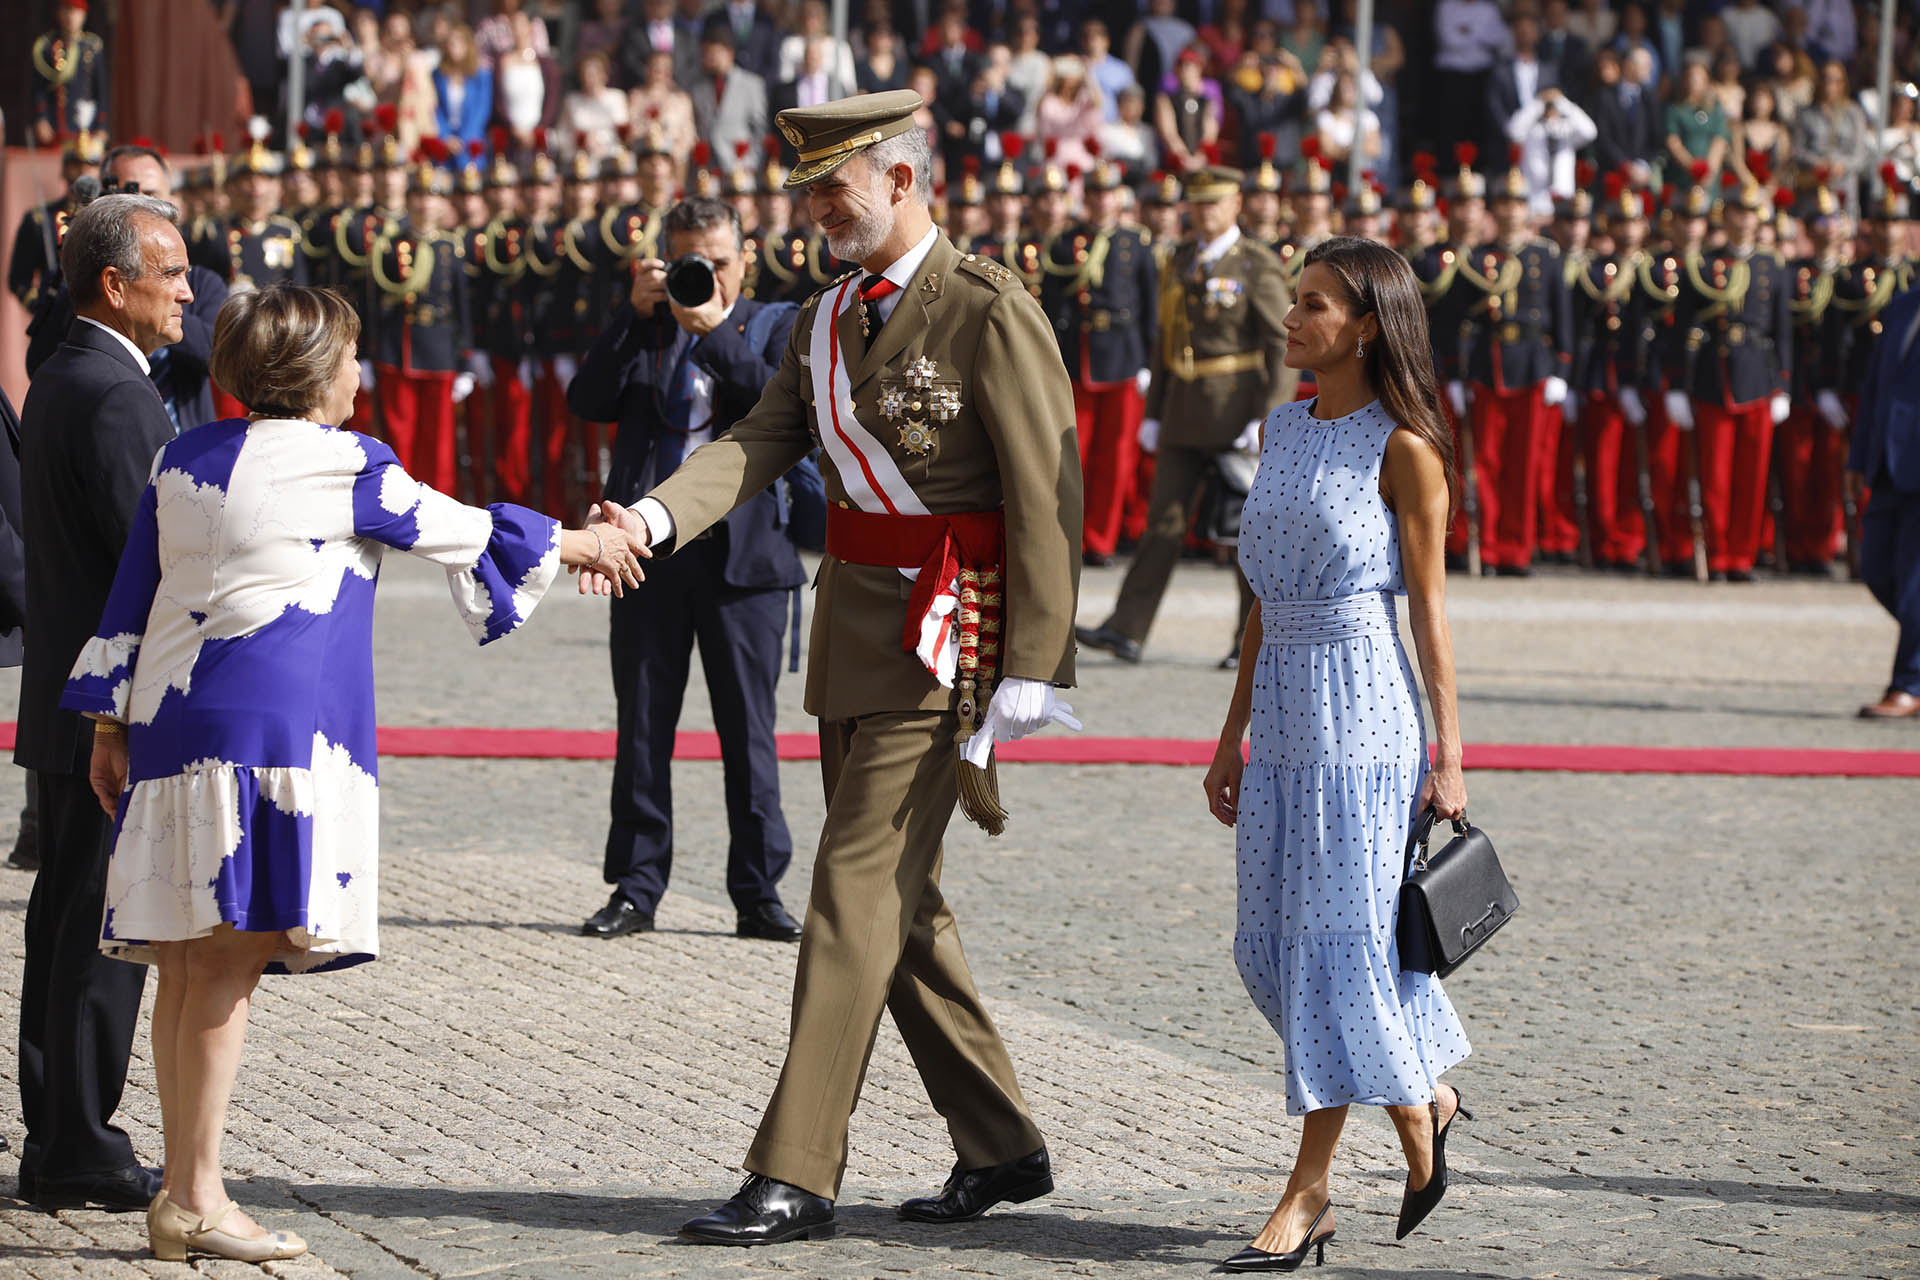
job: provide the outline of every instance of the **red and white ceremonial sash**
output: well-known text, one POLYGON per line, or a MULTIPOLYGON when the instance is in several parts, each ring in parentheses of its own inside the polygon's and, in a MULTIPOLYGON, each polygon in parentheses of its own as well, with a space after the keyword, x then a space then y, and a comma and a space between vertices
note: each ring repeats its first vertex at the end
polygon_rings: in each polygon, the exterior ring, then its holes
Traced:
MULTIPOLYGON (((816 411, 823 448, 853 503, 862 511, 877 515, 928 516, 928 509, 903 476, 889 451, 856 417, 846 362, 837 337, 837 318, 858 299, 858 276, 850 276, 816 305, 809 352, 816 411)), ((953 687, 960 646, 954 616, 959 600, 959 575, 942 567, 943 576, 930 593, 923 585, 913 593, 913 607, 926 601, 917 618, 915 653, 942 686, 953 687)), ((903 568, 901 573, 912 580, 920 570, 903 568)))

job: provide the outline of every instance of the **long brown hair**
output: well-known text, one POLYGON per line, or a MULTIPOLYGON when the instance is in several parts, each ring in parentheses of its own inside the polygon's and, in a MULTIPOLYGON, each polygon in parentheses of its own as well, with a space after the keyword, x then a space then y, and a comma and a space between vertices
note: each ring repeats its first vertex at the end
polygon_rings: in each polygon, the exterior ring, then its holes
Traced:
POLYGON ((1302 268, 1320 263, 1335 277, 1342 300, 1356 316, 1373 313, 1379 325, 1379 336, 1367 345, 1362 374, 1392 419, 1400 426, 1414 432, 1434 450, 1443 463, 1449 494, 1449 522, 1458 506, 1459 484, 1452 433, 1442 414, 1430 346, 1427 314, 1417 280, 1404 256, 1373 240, 1339 235, 1323 241, 1307 252, 1302 268))

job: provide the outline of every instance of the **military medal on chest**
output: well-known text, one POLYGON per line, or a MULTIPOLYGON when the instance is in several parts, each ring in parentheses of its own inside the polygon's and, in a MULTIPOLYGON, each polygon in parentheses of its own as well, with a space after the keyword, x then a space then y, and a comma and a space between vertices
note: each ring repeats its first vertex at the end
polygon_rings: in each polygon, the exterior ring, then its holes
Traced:
POLYGON ((930 456, 936 442, 935 435, 938 424, 953 421, 961 406, 959 381, 939 378, 936 364, 924 354, 908 364, 901 377, 881 379, 879 405, 882 416, 898 428, 900 446, 916 456, 930 456))

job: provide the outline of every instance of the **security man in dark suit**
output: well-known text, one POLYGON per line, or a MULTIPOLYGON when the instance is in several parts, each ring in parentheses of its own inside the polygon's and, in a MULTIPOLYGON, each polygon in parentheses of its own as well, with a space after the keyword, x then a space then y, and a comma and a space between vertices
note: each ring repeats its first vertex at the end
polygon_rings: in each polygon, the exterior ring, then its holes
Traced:
POLYGON ((38 772, 42 861, 28 905, 20 1018, 19 1080, 27 1135, 21 1163, 22 1191, 47 1208, 93 1203, 124 1211, 146 1207, 159 1190, 159 1175, 137 1163, 126 1134, 111 1121, 122 1095, 146 970, 103 957, 98 948, 113 824, 88 782, 94 731, 87 720, 59 707, 68 676, 100 616, 155 454, 175 431, 147 373, 147 354, 182 337, 182 310, 191 299, 186 249, 170 203, 117 193, 95 200, 75 216, 62 249, 62 266, 76 316, 65 341, 33 378, 22 416, 21 467, 28 612, 34 624, 26 639, 15 762, 38 772), (137 259, 118 249, 132 233, 137 259))
MULTIPOLYGON (((698 643, 721 745, 730 833, 727 880, 741 937, 797 942, 801 931, 782 905, 776 888, 791 859, 792 843, 780 803, 774 697, 791 592, 806 580, 787 527, 786 502, 777 486, 758 494, 689 545, 651 565, 644 586, 614 603, 609 634, 619 733, 603 877, 614 888, 607 905, 584 923, 582 933, 604 939, 652 929, 659 900, 666 890, 674 849, 670 767, 692 650, 698 643)), ((668 299, 666 261, 640 261, 628 297, 586 354, 568 389, 568 405, 582 419, 619 422, 606 494, 629 506, 675 470, 685 456, 749 412, 780 366, 798 308, 743 298, 743 232, 734 209, 716 198, 692 197, 671 208, 663 221, 664 246, 677 259, 697 253, 711 262, 714 286, 709 300, 693 307, 668 299)))
POLYGON ((1861 708, 1860 716, 1875 719, 1911 719, 1920 716, 1920 343, 1920 291, 1909 291, 1892 300, 1881 314, 1882 332, 1862 384, 1846 475, 1848 490, 1857 503, 1870 490, 1862 520, 1860 574, 1878 601, 1894 616, 1900 626, 1888 689, 1878 702, 1861 708))
POLYGON ((1125 175, 1120 165, 1103 158, 1084 179, 1089 218, 1051 240, 1041 301, 1055 330, 1074 391, 1076 425, 1081 451, 1086 511, 1082 543, 1083 559, 1090 565, 1110 565, 1120 536, 1124 507, 1138 465, 1138 432, 1143 410, 1148 355, 1157 342, 1159 271, 1142 233, 1119 222, 1125 175))
MULTIPOLYGON (((19 667, 24 651, 23 631, 26 613, 26 569, 20 531, 22 525, 19 474, 19 418, 4 390, 0 390, 0 429, 4 429, 4 440, 0 440, 0 667, 19 667)), ((39 866, 37 784, 33 774, 26 771, 27 799, 20 816, 19 833, 7 863, 18 870, 35 870, 39 866)))

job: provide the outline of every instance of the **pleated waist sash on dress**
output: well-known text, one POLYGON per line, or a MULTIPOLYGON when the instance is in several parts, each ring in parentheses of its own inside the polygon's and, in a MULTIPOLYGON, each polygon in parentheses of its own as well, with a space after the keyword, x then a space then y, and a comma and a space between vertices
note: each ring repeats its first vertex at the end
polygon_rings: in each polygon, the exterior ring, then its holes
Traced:
POLYGON ((1359 593, 1327 599, 1265 600, 1261 602, 1262 644, 1328 643, 1359 638, 1391 639, 1397 635, 1396 614, 1393 592, 1380 591, 1359 593))

